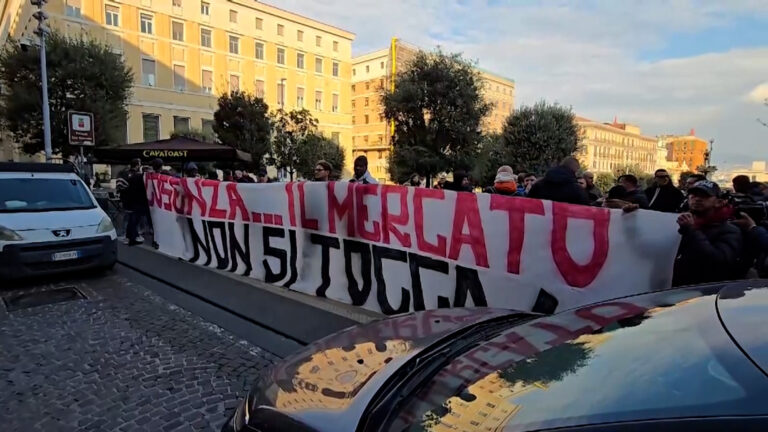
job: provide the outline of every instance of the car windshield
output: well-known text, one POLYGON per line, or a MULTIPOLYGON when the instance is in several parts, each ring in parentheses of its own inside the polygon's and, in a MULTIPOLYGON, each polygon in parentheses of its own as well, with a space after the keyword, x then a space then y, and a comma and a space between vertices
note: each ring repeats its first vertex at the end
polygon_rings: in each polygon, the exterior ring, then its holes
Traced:
POLYGON ((10 179, 0 179, 0 212, 8 213, 15 212, 30 212, 86 209, 95 208, 93 201, 81 181, 74 179, 28 178, 14 178, 10 179))
POLYGON ((557 315, 521 325, 475 347, 469 352, 453 360, 409 397, 403 408, 384 430, 409 431, 487 430, 524 431, 598 423, 670 417, 753 414, 764 409, 764 401, 768 399, 765 377, 738 351, 721 326, 711 297, 699 297, 671 307, 655 308, 597 329, 584 327, 574 320, 557 315), (536 331, 549 330, 549 335, 537 341, 536 331))

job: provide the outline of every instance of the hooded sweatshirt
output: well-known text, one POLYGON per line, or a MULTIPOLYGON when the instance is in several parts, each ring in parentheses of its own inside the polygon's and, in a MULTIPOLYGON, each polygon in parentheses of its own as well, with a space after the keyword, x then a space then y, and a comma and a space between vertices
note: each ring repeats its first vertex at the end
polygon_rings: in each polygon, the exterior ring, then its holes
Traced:
POLYGON ((528 197, 566 203, 588 205, 589 199, 586 192, 578 183, 575 173, 569 168, 562 166, 558 166, 548 170, 544 177, 536 182, 531 188, 528 197))

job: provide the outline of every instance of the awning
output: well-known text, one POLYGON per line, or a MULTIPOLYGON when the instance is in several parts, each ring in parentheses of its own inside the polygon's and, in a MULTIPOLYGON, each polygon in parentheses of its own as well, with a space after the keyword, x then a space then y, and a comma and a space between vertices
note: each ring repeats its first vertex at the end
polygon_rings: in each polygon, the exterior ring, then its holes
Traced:
POLYGON ((162 140, 110 147, 94 147, 94 156, 102 163, 127 163, 131 160, 138 158, 146 163, 156 158, 162 159, 164 163, 177 162, 203 162, 240 161, 251 162, 251 155, 228 146, 200 141, 185 137, 176 137, 162 140))

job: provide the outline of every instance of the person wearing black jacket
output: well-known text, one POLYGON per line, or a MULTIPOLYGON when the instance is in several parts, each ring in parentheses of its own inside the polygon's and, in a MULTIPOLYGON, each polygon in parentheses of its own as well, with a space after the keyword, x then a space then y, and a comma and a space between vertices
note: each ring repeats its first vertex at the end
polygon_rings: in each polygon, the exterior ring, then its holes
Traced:
POLYGON ((664 169, 658 169, 654 174, 655 182, 653 186, 649 187, 644 191, 649 204, 649 209, 662 212, 676 213, 685 199, 683 193, 673 185, 668 172, 664 169))
POLYGON ((127 222, 126 233, 126 237, 130 246, 140 244, 143 240, 139 234, 139 226, 142 219, 148 217, 149 210, 145 187, 141 170, 141 163, 140 159, 135 159, 131 161, 129 169, 121 174, 117 182, 117 187, 123 207, 126 213, 127 222))
POLYGON ((626 200, 631 203, 638 205, 642 209, 648 209, 648 200, 643 191, 639 186, 639 181, 637 177, 631 174, 620 175, 617 182, 626 189, 627 193, 626 200))
POLYGON ((574 204, 589 205, 589 199, 585 189, 578 184, 576 174, 580 168, 579 161, 572 157, 567 157, 559 166, 549 169, 543 178, 534 183, 527 196, 531 198, 574 204))
POLYGON ((674 266, 673 279, 673 286, 679 286, 721 281, 740 277, 744 274, 739 274, 743 245, 742 232, 728 221, 732 211, 721 197, 721 191, 717 184, 705 180, 697 183, 688 190, 689 213, 679 214, 677 222, 680 227, 678 231, 682 236, 674 266))

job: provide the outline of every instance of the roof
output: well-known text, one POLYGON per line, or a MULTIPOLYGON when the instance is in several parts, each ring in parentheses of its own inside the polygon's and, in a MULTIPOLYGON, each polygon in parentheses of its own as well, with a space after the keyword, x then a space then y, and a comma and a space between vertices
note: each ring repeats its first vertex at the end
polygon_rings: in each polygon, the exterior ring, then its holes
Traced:
POLYGON ((76 171, 74 166, 70 164, 40 163, 3 162, 0 162, 0 172, 22 172, 27 173, 31 172, 46 173, 75 173, 76 171))
POLYGON ((134 158, 138 158, 146 161, 158 158, 168 161, 232 161, 236 160, 251 161, 250 154, 225 145, 201 141, 186 137, 177 137, 168 139, 109 147, 98 147, 94 149, 95 156, 101 161, 114 161, 127 162, 134 158))

